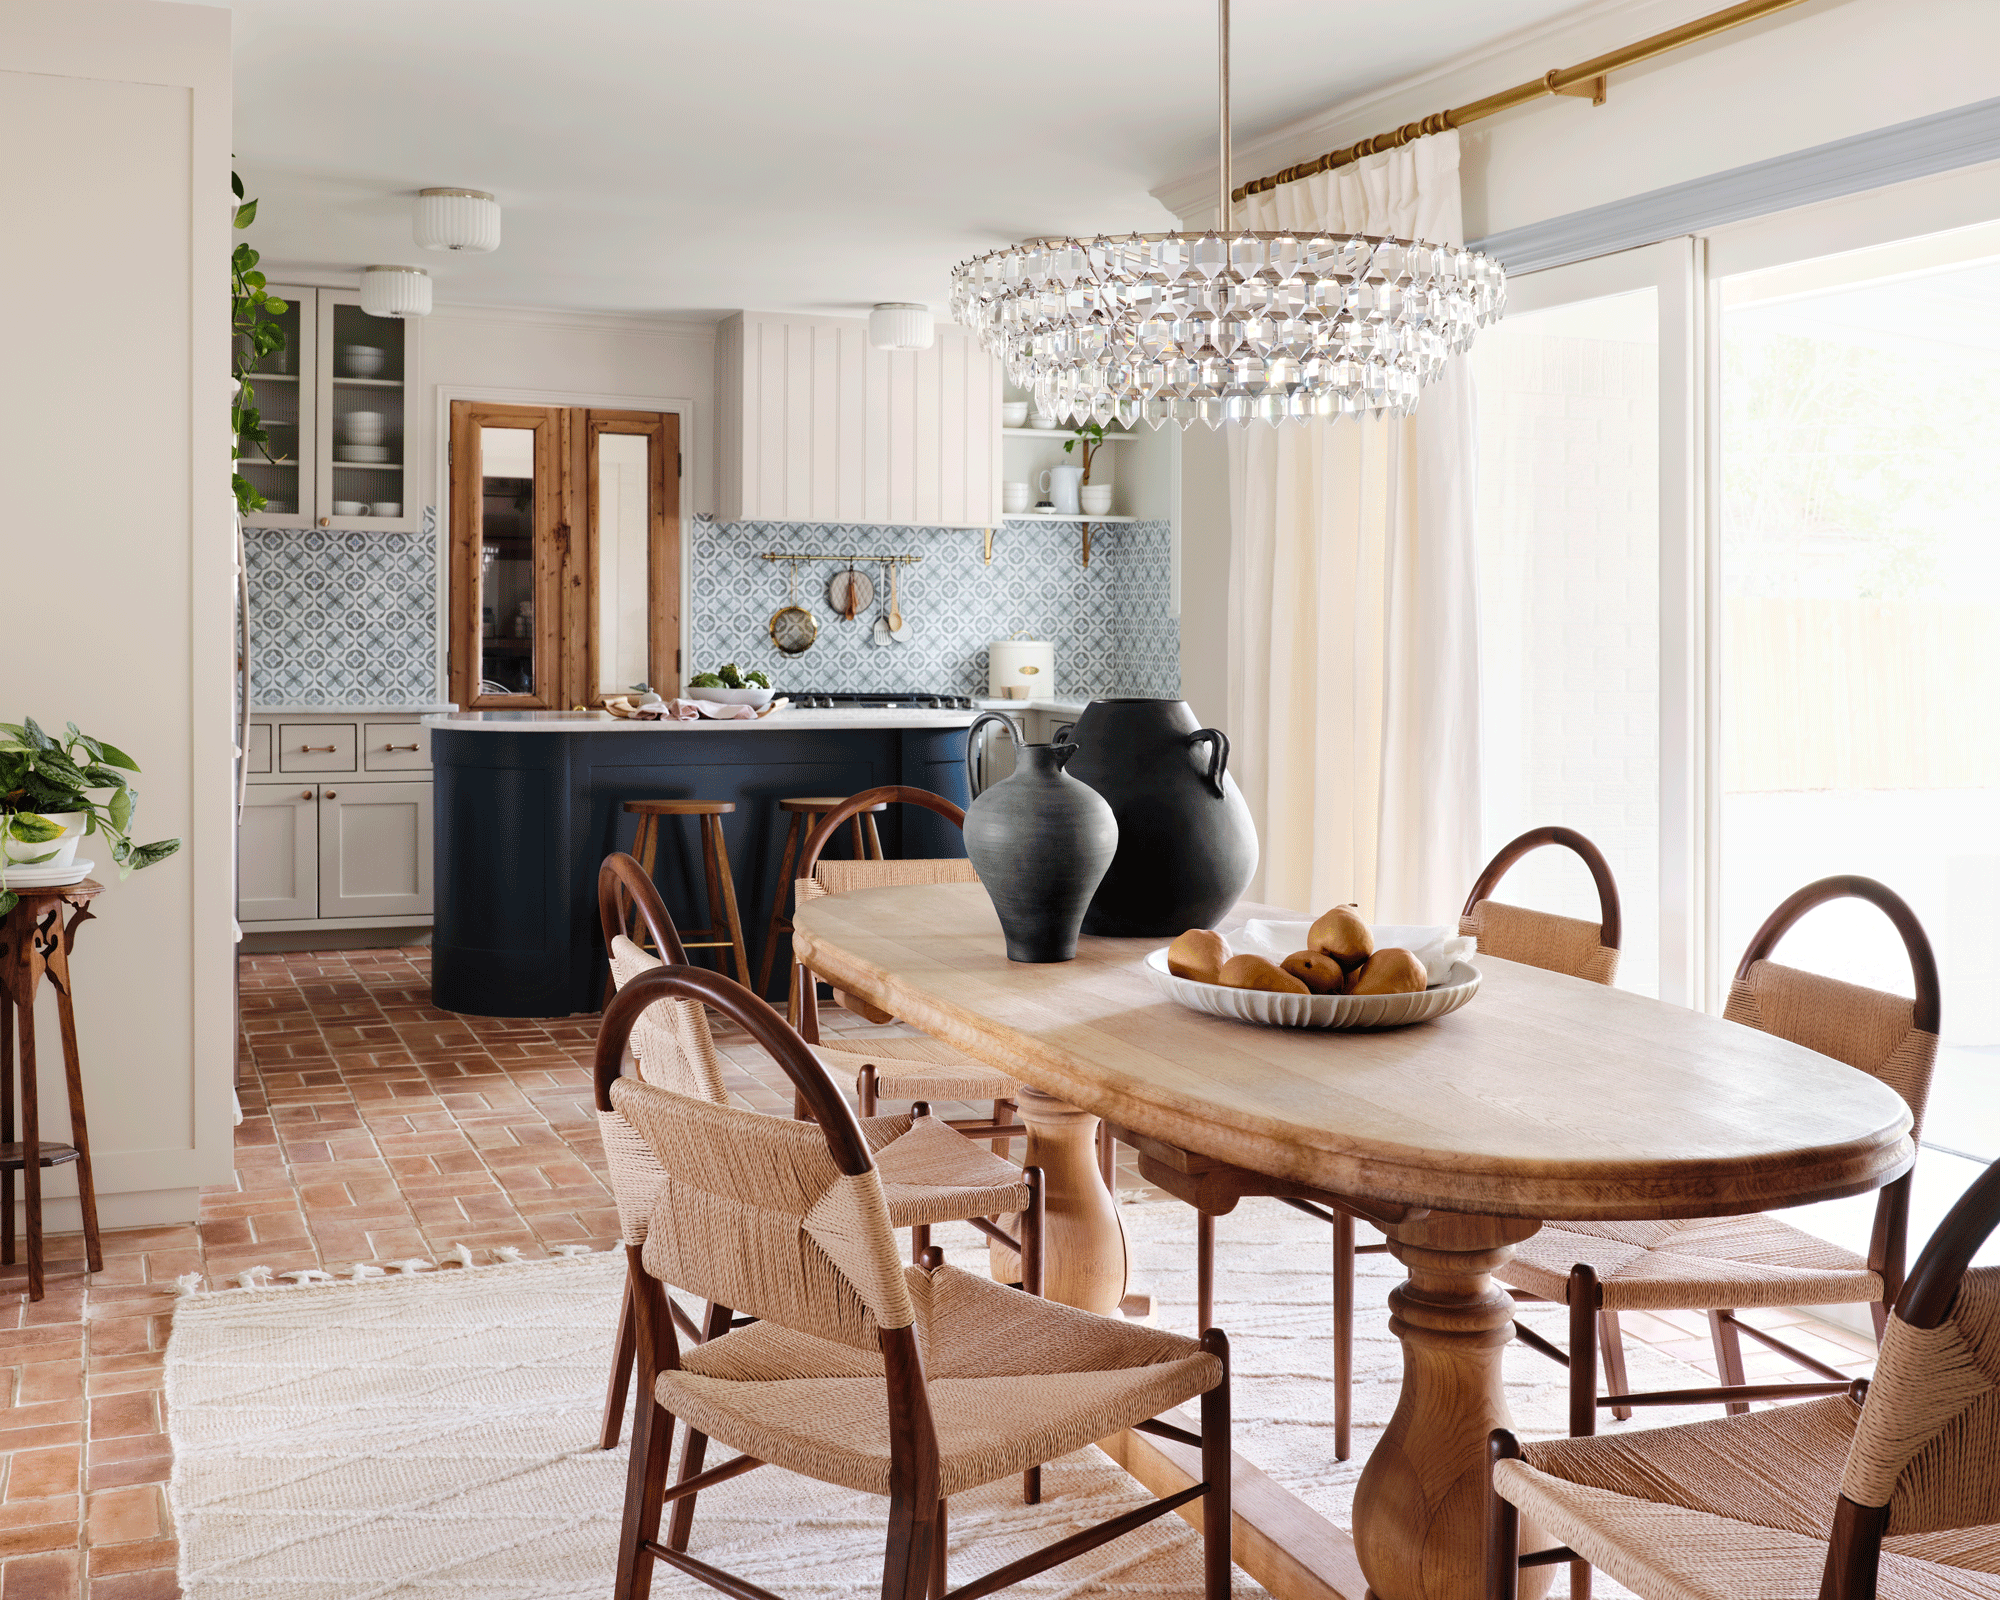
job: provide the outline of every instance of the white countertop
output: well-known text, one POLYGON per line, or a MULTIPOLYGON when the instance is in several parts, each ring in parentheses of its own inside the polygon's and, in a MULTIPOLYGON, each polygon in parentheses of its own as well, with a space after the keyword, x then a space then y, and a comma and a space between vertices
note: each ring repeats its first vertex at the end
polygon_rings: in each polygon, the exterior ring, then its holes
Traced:
POLYGON ((704 719, 692 722, 614 718, 607 713, 546 710, 461 712, 423 717, 424 725, 456 731, 483 731, 503 733, 654 732, 699 734, 718 731, 851 730, 906 728, 963 728, 979 715, 978 710, 921 710, 807 709, 791 707, 753 721, 704 719))
POLYGON ((369 716, 422 717, 451 713, 457 709, 455 703, 444 702, 412 705, 375 704, 339 705, 273 705, 253 704, 251 711, 252 719, 278 716, 305 717, 340 717, 345 718, 369 716))

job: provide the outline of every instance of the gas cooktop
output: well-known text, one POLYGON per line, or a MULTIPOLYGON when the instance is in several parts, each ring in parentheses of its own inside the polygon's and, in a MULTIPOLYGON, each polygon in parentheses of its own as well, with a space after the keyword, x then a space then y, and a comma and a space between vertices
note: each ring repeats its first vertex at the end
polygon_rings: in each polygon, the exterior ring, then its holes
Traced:
POLYGON ((857 693, 849 692, 794 692, 788 695, 795 707, 815 709, 913 709, 920 710, 943 709, 973 709, 973 702, 970 697, 954 694, 880 692, 857 693))

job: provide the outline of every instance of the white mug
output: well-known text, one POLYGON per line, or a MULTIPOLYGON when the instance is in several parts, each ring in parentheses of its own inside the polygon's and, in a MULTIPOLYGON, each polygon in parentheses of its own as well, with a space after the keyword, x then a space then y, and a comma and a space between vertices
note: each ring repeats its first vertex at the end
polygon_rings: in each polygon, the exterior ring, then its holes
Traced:
POLYGON ((1032 504, 1034 489, 1032 485, 1024 481, 1003 483, 1003 509, 1009 513, 1017 513, 1029 510, 1032 504))
POLYGON ((1108 485, 1085 485, 1080 488, 1079 496, 1082 512, 1092 515, 1104 515, 1110 513, 1113 494, 1112 487, 1108 485))
POLYGON ((369 514, 376 517, 391 518, 399 517, 401 513, 401 502, 376 502, 369 507, 369 514))
POLYGON ((335 500, 332 509, 334 515, 344 517, 354 517, 368 514, 368 503, 349 500, 335 500))
POLYGON ((1037 481, 1044 493, 1049 495, 1055 512, 1060 515, 1074 516, 1080 514, 1079 488, 1084 469, 1074 466, 1058 466, 1043 471, 1037 481))

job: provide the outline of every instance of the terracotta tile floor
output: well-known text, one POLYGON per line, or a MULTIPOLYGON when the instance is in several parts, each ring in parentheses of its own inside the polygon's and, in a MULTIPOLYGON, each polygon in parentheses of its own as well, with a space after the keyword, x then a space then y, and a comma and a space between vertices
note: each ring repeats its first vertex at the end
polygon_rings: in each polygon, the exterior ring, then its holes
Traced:
MULTIPOLYGON (((0 1600, 157 1600, 178 1594, 175 1543, 164 1493, 171 1461, 159 1386, 175 1277, 194 1272, 219 1289, 252 1268, 345 1270, 357 1261, 436 1260, 461 1243, 485 1260, 493 1247, 516 1245, 529 1257, 569 1243, 605 1249, 616 1241, 616 1223, 592 1112, 587 1061, 595 1019, 501 1020, 460 1017, 429 1007, 428 950, 413 948, 246 956, 242 972, 246 1068, 234 1184, 203 1193, 198 1224, 107 1232, 104 1270, 85 1283, 80 1236, 50 1238, 47 1297, 28 1305, 21 1267, 0 1267, 0 1301, 13 1319, 0 1325, 0 1359, 11 1407, 0 1415, 0 1600)), ((790 1089, 742 1034, 718 1033, 737 1095, 759 1110, 789 1110, 790 1089)), ((1625 1333, 1713 1370, 1705 1321, 1696 1314, 1627 1315, 1625 1333)), ((1870 1341, 1819 1322, 1794 1330, 1801 1343, 1847 1371, 1867 1370, 1870 1341)), ((1745 1342, 1750 1378, 1783 1376, 1785 1363, 1745 1342)), ((1782 1312, 1751 1314, 1765 1326, 1801 1321, 1782 1312)), ((866 1026, 833 1011, 826 1026, 866 1026)), ((970 1115, 975 1108, 939 1105, 941 1115, 970 1115)))

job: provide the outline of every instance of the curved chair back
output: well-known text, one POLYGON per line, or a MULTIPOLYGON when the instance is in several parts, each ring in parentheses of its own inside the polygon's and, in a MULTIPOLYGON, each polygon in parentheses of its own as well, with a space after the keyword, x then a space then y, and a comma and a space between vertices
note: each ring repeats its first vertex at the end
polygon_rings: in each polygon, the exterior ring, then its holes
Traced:
POLYGON ((1916 1263, 1889 1319, 1841 1482, 1821 1592, 1829 1600, 1873 1600, 1883 1538, 1987 1527, 2000 1521, 2000 1268, 1969 1268, 1971 1259, 2000 1222, 2000 1166, 1990 1166, 1952 1209, 1916 1263))
POLYGON ((641 972, 620 990, 604 1014, 594 1056, 598 1110, 619 1114, 644 1142, 662 1172, 642 1258, 649 1275, 730 1309, 870 1353, 883 1346, 887 1331, 910 1328, 916 1319, 880 1181, 858 1120, 807 1046, 776 1012, 738 983, 705 969, 674 965, 641 972), (637 1018, 663 999, 710 1006, 739 1023, 789 1077, 814 1120, 785 1119, 720 1105, 621 1076, 621 1061, 637 1018))
MULTIPOLYGON (((1786 899, 1763 924, 1747 948, 1732 981, 1724 1017, 1803 1045, 1868 1073, 1894 1088, 1910 1107, 1914 1139, 1921 1131, 1938 1044, 1942 1001, 1936 964, 1927 936, 1909 905, 1880 882, 1860 876, 1833 876, 1811 883, 1786 899), (1860 898, 1884 911, 1901 937, 1911 964, 1915 997, 1906 998, 1781 965, 1768 958, 1782 937, 1808 911, 1841 898, 1860 898)), ((1895 1301, 1902 1284, 1911 1173, 1880 1189, 1868 1265, 1884 1278, 1884 1303, 1895 1301)), ((1878 1331, 1885 1313, 1877 1306, 1878 1331)))
POLYGON ((1746 950, 1732 980, 1725 1016, 1829 1055, 1889 1083, 1906 1099, 1920 1134, 1940 1028, 1941 996, 1936 962, 1925 931, 1908 904, 1880 882, 1856 875, 1821 878, 1787 898, 1767 919, 1746 950), (1859 898, 1883 910, 1902 939, 1912 970, 1915 998, 1906 998, 1783 966, 1768 959, 1779 941, 1806 913, 1832 901, 1859 898))
MULTIPOLYGON (((627 853, 613 853, 601 863, 598 887, 600 922, 615 984, 621 989, 638 973, 665 965, 686 965, 687 957, 669 913, 641 863, 627 853), (659 956, 642 949, 632 937, 635 920, 646 929, 659 956)), ((632 1049, 645 1081, 719 1103, 727 1102, 722 1066, 703 1006, 677 999, 653 1006, 632 1029, 632 1049)))
POLYGON ((1497 957, 1610 985, 1615 981, 1622 933, 1621 912, 1614 878, 1606 858, 1586 836, 1565 827, 1549 826, 1527 831, 1503 847, 1479 874, 1461 913, 1459 932, 1477 938, 1480 950, 1497 957), (1494 901, 1491 896, 1508 870, 1532 850, 1551 845, 1569 848, 1583 860, 1595 883, 1601 905, 1598 924, 1494 901))
POLYGON ((821 861, 821 853, 844 822, 879 804, 894 803, 915 805, 933 812, 962 829, 965 814, 954 803, 935 793, 908 786, 886 786, 855 795, 824 816, 807 841, 799 861, 797 890, 800 903, 832 894, 873 887, 896 887, 920 884, 979 881, 968 860, 949 858, 821 861))

